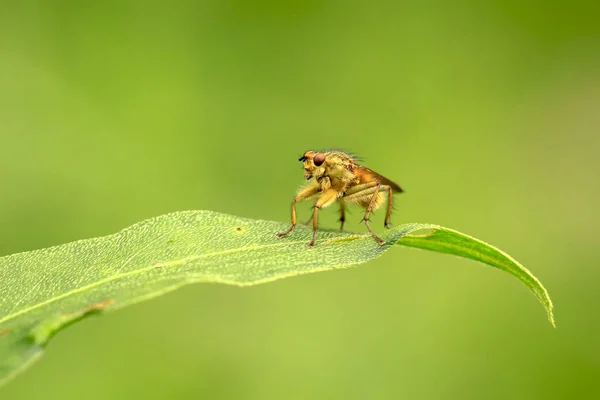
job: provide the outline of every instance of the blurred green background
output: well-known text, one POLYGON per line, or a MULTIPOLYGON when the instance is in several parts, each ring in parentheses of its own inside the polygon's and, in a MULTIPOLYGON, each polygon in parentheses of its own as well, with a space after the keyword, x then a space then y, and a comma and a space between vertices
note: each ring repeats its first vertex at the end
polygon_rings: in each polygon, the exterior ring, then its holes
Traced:
MULTIPOLYGON (((512 254, 541 279, 555 301, 558 329, 552 328, 534 297, 510 275, 466 260, 400 247, 363 267, 295 278, 245 289, 215 285, 195 285, 99 318, 89 318, 56 336, 42 360, 0 391, 1 399, 175 399, 210 398, 269 399, 466 399, 552 399, 599 398, 600 357, 598 215, 600 156, 600 2, 485 2, 218 1, 139 1, 2 1, 0 9, 0 256, 112 233, 143 219, 178 210, 207 209, 253 218, 288 221, 290 200, 303 179, 298 157, 307 149, 342 146, 361 154, 370 167, 398 182, 407 192, 399 196, 393 223, 430 222, 452 227, 492 243, 512 254)), ((358 210, 353 211, 347 228, 363 232, 358 210)), ((323 225, 337 226, 334 208, 324 216, 323 225)), ((378 212, 376 226, 379 231, 384 216, 378 212)), ((311 204, 299 207, 304 219, 311 204)))

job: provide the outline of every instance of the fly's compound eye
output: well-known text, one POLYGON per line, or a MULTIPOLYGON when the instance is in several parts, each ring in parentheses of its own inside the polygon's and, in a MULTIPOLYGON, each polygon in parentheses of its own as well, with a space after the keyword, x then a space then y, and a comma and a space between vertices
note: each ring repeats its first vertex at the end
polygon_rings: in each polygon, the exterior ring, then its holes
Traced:
POLYGON ((325 159, 326 158, 324 154, 320 153, 319 153, 314 156, 313 161, 316 167, 320 166, 324 163, 325 159))

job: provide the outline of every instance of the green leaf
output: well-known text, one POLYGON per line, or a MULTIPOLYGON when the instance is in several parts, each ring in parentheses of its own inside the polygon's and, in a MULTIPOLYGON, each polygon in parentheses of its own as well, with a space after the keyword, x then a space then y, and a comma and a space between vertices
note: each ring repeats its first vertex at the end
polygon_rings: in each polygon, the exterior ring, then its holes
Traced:
POLYGON ((553 314, 553 305, 548 293, 541 283, 532 273, 513 258, 504 252, 489 244, 477 239, 454 230, 435 225, 430 225, 427 227, 423 226, 419 231, 412 231, 399 239, 398 244, 428 250, 460 256, 484 263, 508 272, 517 278, 529 288, 546 309, 549 321, 555 327, 555 322, 553 314))
POLYGON ((188 211, 169 214, 143 221, 114 235, 78 241, 50 248, 0 257, 0 383, 5 382, 39 358, 51 337, 63 328, 88 316, 119 308, 166 293, 188 283, 209 282, 243 286, 254 285, 297 275, 346 267, 366 262, 382 254, 397 244, 457 255, 483 262, 511 273, 529 287, 546 308, 550 321, 554 324, 551 301, 542 284, 527 270, 503 252, 485 243, 455 231, 434 225, 406 224, 387 231, 380 236, 387 242, 380 247, 370 235, 320 230, 315 249, 307 247, 313 230, 299 225, 290 237, 279 239, 275 235, 289 228, 287 223, 246 219, 209 211, 188 211))

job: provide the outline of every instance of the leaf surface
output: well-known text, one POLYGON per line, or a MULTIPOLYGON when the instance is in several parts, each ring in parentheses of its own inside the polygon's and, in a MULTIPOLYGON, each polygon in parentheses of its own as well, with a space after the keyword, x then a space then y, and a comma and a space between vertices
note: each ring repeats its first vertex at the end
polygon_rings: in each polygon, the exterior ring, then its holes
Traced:
POLYGON ((168 214, 143 221, 113 235, 78 241, 44 249, 0 257, 0 384, 7 381, 41 356, 50 338, 60 330, 90 315, 118 308, 163 294, 188 283, 207 282, 244 286, 259 284, 297 275, 346 267, 366 262, 382 254, 397 244, 461 256, 485 263, 511 273, 525 284, 546 308, 550 322, 554 324, 551 301, 542 284, 526 269, 505 253, 483 242, 450 229, 428 224, 405 224, 386 231, 380 236, 387 242, 380 247, 370 235, 320 230, 315 248, 307 248, 313 230, 299 225, 290 237, 279 239, 275 235, 289 228, 287 223, 247 219, 209 211, 187 211, 168 214))

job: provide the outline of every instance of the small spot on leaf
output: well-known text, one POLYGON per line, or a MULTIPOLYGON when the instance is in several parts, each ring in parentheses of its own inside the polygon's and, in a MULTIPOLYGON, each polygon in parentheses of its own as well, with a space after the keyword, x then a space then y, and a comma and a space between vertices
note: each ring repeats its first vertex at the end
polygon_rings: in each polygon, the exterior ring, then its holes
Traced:
POLYGON ((115 303, 116 302, 112 299, 109 299, 102 302, 100 302, 93 304, 90 306, 88 308, 85 312, 87 312, 95 310, 100 310, 105 308, 115 303))

